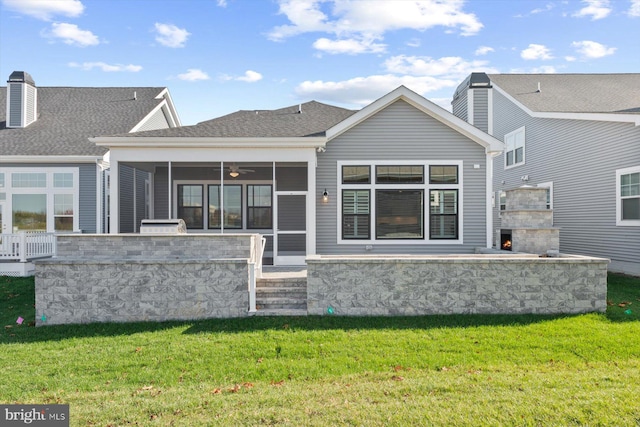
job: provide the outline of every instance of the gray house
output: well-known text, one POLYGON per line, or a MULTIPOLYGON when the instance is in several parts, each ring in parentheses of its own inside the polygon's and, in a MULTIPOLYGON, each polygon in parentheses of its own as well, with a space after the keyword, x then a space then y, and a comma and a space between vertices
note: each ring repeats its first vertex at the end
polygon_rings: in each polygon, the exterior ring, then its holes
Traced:
POLYGON ((124 166, 146 171, 151 175, 152 197, 149 219, 183 218, 190 232, 205 233, 259 233, 267 238, 264 262, 279 265, 304 264, 306 256, 318 254, 418 254, 473 253, 474 248, 491 245, 492 227, 487 220, 491 215, 491 159, 503 149, 502 143, 406 88, 400 87, 360 110, 354 111, 315 102, 310 102, 277 110, 258 110, 242 111, 192 126, 93 138, 98 147, 109 149, 112 176, 110 221, 112 233, 128 231, 128 220, 122 217, 122 206, 136 205, 140 201, 114 178, 124 166))
POLYGON ((456 90, 452 104, 454 114, 505 143, 505 153, 496 157, 493 164, 494 228, 500 228, 500 210, 504 209, 503 196, 505 190, 525 184, 548 188, 548 207, 553 209, 554 226, 560 227, 560 250, 564 252, 611 258, 610 270, 640 275, 640 74, 498 74, 472 73, 456 90))
MULTIPOLYGON (((89 137, 97 135, 123 133, 179 126, 180 123, 167 88, 157 87, 37 87, 32 77, 26 72, 16 71, 11 74, 5 87, 0 87, 0 221, 2 237, 0 237, 0 261, 14 260, 18 255, 9 236, 34 231, 54 233, 69 232, 97 233, 106 231, 107 217, 109 168, 108 149, 89 142, 89 137)), ((132 232, 140 218, 145 217, 150 198, 145 196, 149 180, 148 174, 129 168, 120 168, 121 191, 137 194, 138 205, 122 207, 121 218, 128 218, 132 232)))

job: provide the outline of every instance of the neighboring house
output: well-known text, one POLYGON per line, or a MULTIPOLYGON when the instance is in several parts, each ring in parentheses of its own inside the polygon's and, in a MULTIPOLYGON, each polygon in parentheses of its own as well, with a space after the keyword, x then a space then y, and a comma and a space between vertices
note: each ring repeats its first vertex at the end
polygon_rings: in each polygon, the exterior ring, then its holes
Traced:
POLYGON ((500 228, 500 209, 505 209, 501 197, 504 190, 526 184, 548 188, 548 207, 553 209, 554 225, 560 228, 560 252, 611 258, 610 270, 640 275, 640 74, 497 74, 473 73, 457 88, 452 104, 454 114, 505 143, 505 153, 495 158, 493 188, 495 195, 494 228, 500 228))
POLYGON ((259 233, 267 237, 265 261, 280 265, 304 264, 306 256, 316 254, 418 254, 473 253, 475 248, 491 245, 493 228, 487 219, 491 216, 491 159, 504 149, 502 143, 417 94, 401 86, 357 112, 315 102, 310 102, 282 109, 241 111, 192 126, 120 135, 91 138, 101 150, 110 150, 111 177, 111 233, 128 231, 128 219, 122 218, 122 206, 139 203, 136 196, 127 192, 117 171, 125 167, 134 167, 150 173, 152 194, 149 218, 184 218, 190 232, 223 233, 259 233))
MULTIPOLYGON (((27 72, 17 71, 11 74, 6 87, 0 87, 0 183, 0 220, 2 233, 7 234, 28 231, 100 233, 106 231, 105 207, 108 203, 107 190, 108 149, 93 144, 88 138, 98 135, 140 131, 180 126, 179 120, 167 89, 159 87, 38 87, 27 72)), ((137 194, 138 205, 121 207, 120 217, 129 219, 128 227, 123 225, 122 229, 133 231, 141 218, 148 216, 148 203, 145 204, 145 183, 149 178, 147 172, 137 172, 132 168, 120 168, 120 188, 123 193, 137 194)))

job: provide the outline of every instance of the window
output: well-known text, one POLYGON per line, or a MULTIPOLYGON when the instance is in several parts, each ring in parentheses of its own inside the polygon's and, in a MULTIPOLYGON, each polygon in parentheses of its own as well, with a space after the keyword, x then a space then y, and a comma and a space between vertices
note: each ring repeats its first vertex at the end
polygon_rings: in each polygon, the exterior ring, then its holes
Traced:
POLYGON ((12 173, 12 188, 44 188, 47 186, 46 173, 12 173))
POLYGON ((272 228, 272 185, 247 185, 247 229, 268 229, 272 228))
POLYGON ((54 227, 55 231, 73 231, 73 220, 74 216, 73 201, 73 194, 54 194, 54 227))
POLYGON ((178 217, 184 220, 187 228, 194 229, 203 229, 203 185, 188 185, 182 184, 178 186, 178 217))
POLYGON ((12 198, 12 222, 14 232, 21 231, 47 231, 47 194, 14 194, 12 198))
MULTIPOLYGON (((6 232, 13 233, 24 231, 70 232, 78 231, 79 223, 79 194, 78 183, 79 169, 72 167, 18 167, 14 168, 0 168, 0 200, 6 203, 6 208, 4 220, 6 232)), ((95 211, 88 213, 95 216, 95 211)))
POLYGON ((339 162, 339 188, 341 200, 338 214, 340 229, 338 237, 339 243, 407 243, 450 243, 454 240, 461 244, 461 234, 459 228, 459 194, 462 188, 462 177, 459 172, 462 165, 461 161, 425 163, 400 161, 396 164, 369 162, 362 162, 351 164, 341 164, 346 162, 339 162), (427 194, 431 203, 427 206, 427 194))
POLYGON ((513 132, 506 134, 504 138, 505 142, 505 169, 526 163, 525 162, 525 128, 521 127, 513 132))
POLYGON ((342 239, 363 239, 368 240, 370 236, 370 195, 369 190, 343 190, 342 195, 342 239))
POLYGON ((430 193, 430 239, 457 239, 458 227, 458 190, 432 190, 430 193))
POLYGON ((640 226, 640 166, 636 167, 621 169, 616 171, 616 200, 616 205, 617 219, 616 224, 620 226, 640 226))
POLYGON ((423 190, 376 190, 376 239, 424 239, 424 234, 423 229, 424 225, 423 206, 423 190))
POLYGON ((504 191, 500 191, 499 194, 499 210, 502 211, 506 210, 506 192, 504 191))
POLYGON ((73 188, 73 173, 53 173, 53 184, 54 188, 73 188))

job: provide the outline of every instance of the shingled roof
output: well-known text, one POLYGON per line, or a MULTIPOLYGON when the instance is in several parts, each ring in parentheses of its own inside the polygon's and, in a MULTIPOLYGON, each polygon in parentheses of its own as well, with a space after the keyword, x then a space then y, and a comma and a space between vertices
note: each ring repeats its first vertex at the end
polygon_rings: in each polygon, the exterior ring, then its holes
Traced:
POLYGON ((231 138, 313 137, 325 135, 325 131, 355 113, 356 111, 329 105, 314 101, 275 110, 243 110, 191 126, 132 133, 125 136, 130 137, 188 137, 231 138))
POLYGON ((539 112, 590 113, 640 114, 640 74, 632 74, 488 74, 492 84, 497 86, 532 111, 539 112), (538 84, 541 85, 538 93, 538 84))
POLYGON ((6 87, 0 87, 0 157, 9 156, 103 156, 108 150, 104 147, 100 147, 89 141, 89 137, 112 134, 127 133, 153 110, 163 100, 155 98, 166 88, 160 87, 109 87, 101 88, 79 87, 37 87, 38 120, 25 128, 6 128, 6 87), (137 97, 134 101, 134 91, 137 97))

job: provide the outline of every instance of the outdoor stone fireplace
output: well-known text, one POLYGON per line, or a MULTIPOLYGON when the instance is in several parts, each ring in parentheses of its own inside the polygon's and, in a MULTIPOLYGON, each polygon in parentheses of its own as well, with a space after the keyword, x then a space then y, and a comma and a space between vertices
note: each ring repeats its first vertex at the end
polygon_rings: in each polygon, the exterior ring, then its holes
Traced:
POLYGON ((496 239, 496 249, 543 255, 559 252, 559 228, 553 226, 553 211, 547 208, 547 189, 540 187, 522 186, 517 188, 506 191, 506 209, 502 211, 501 228, 497 230, 496 239))

